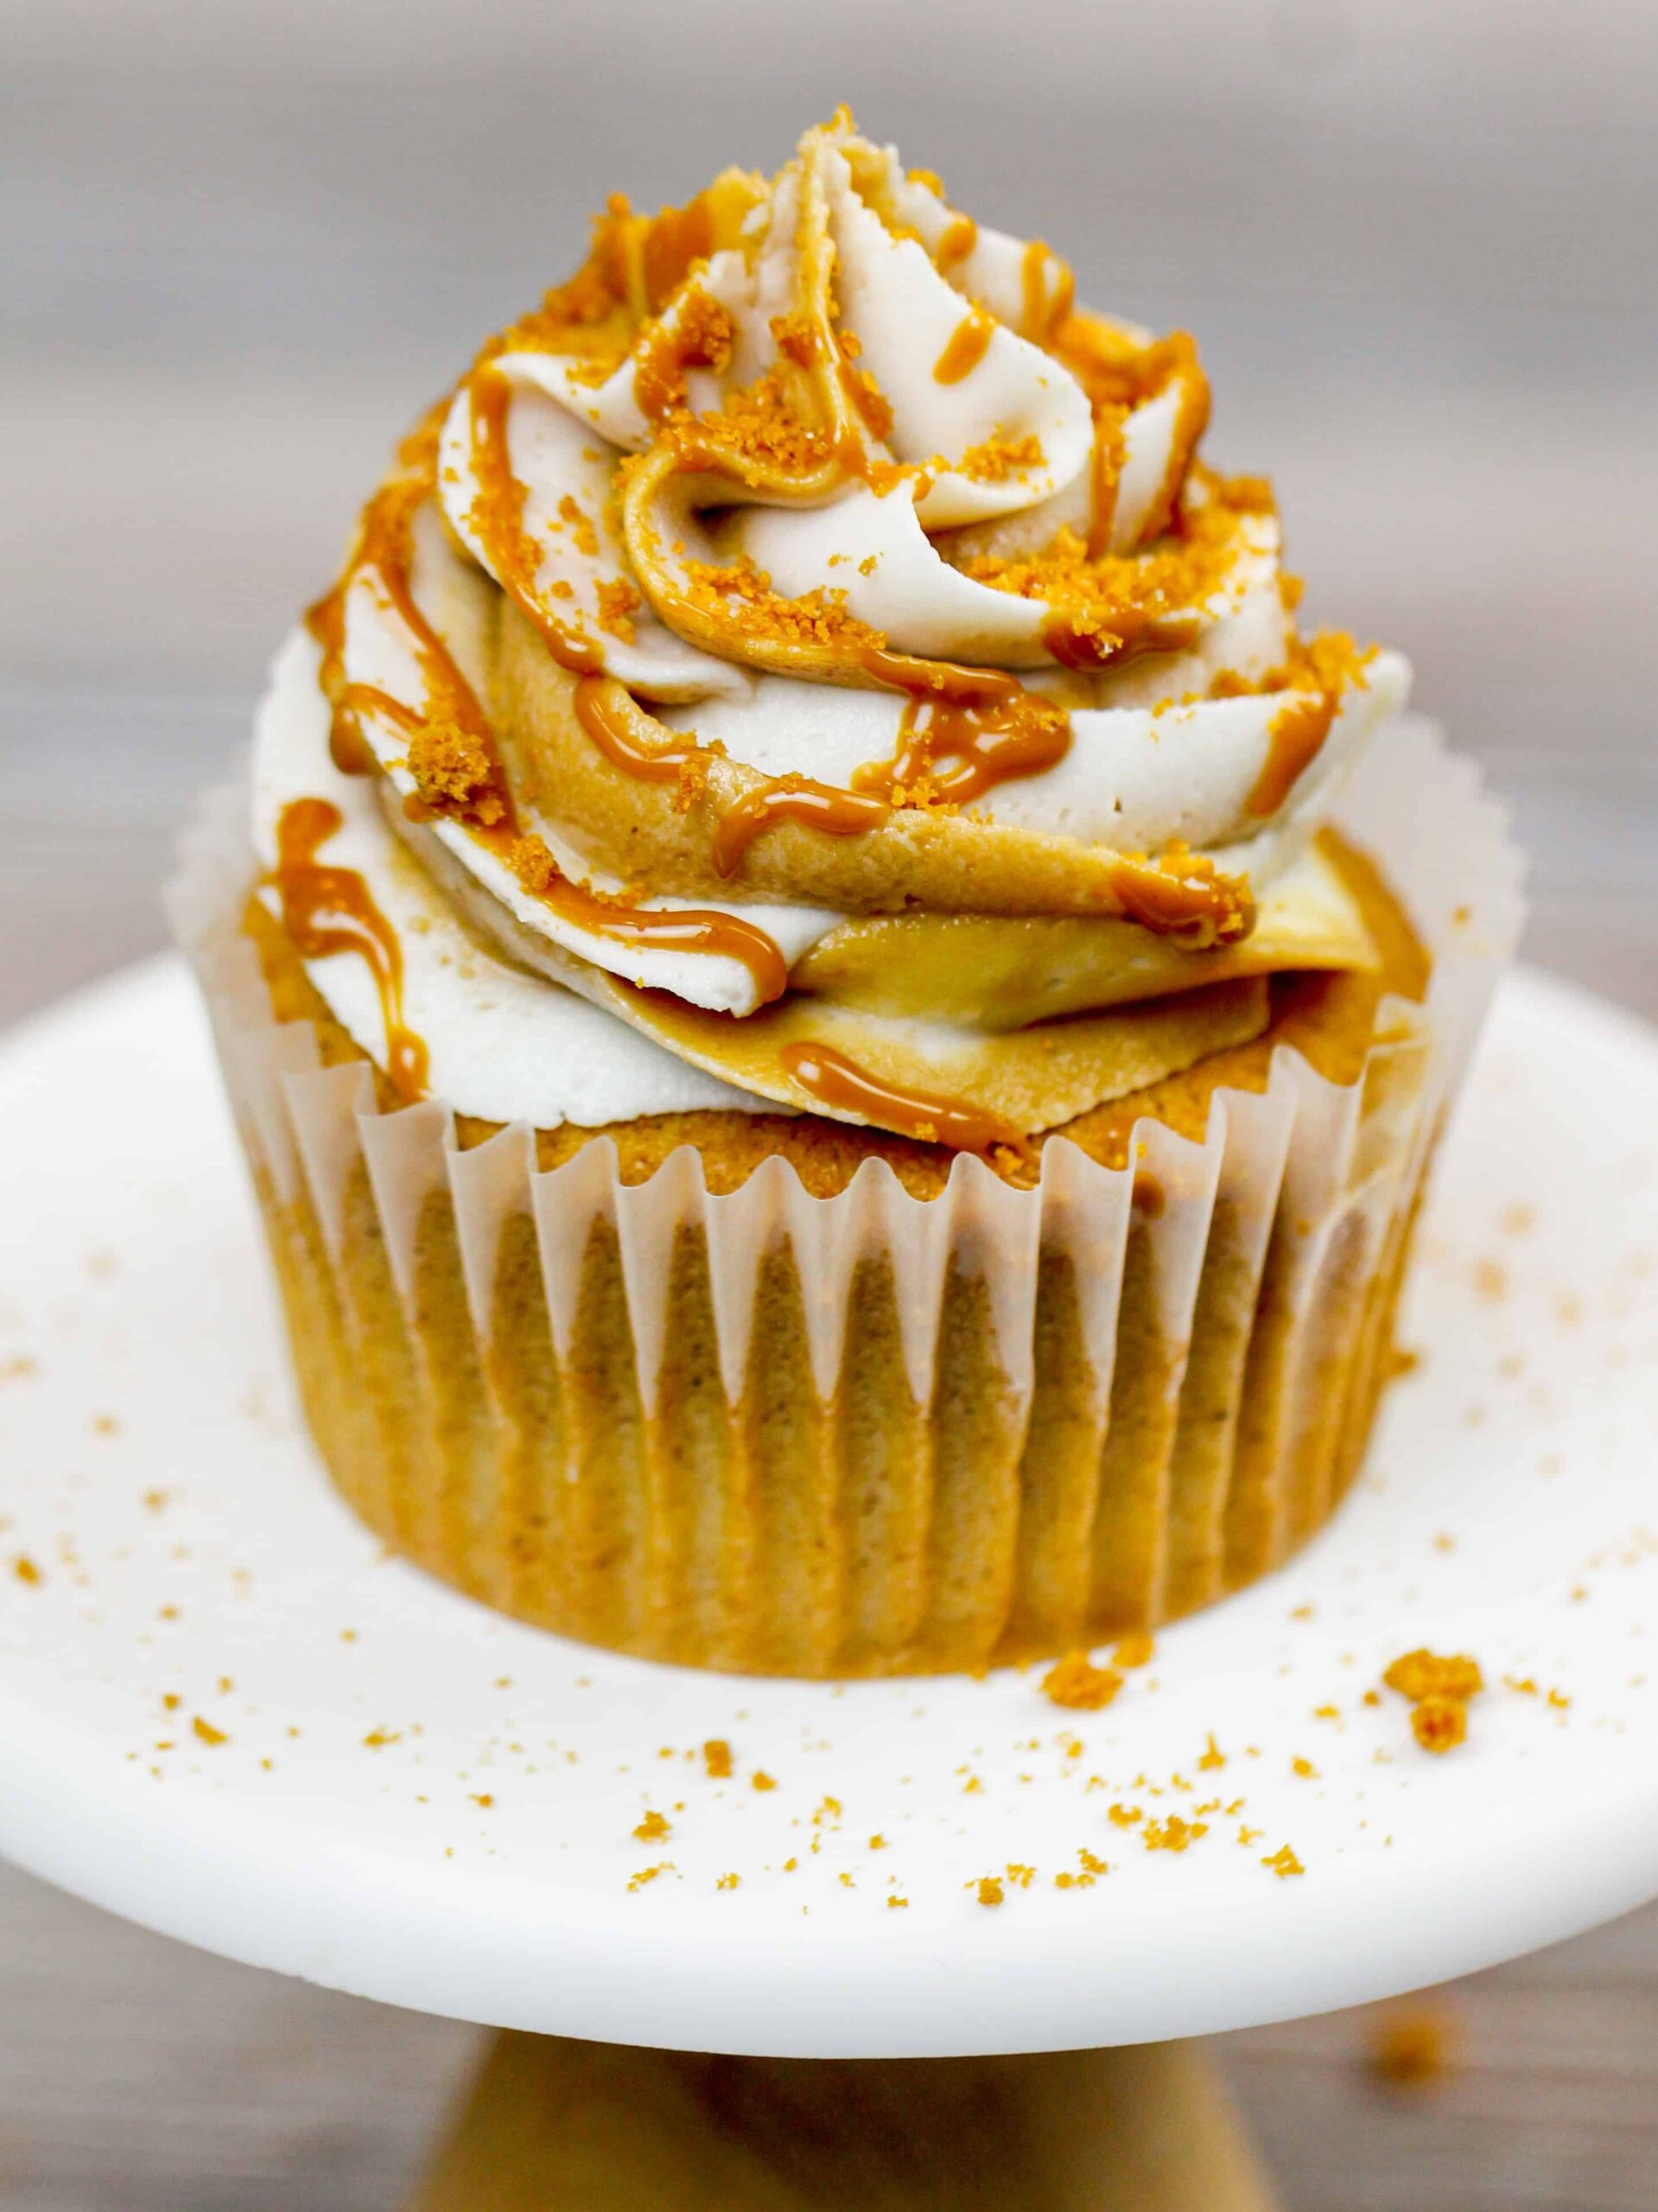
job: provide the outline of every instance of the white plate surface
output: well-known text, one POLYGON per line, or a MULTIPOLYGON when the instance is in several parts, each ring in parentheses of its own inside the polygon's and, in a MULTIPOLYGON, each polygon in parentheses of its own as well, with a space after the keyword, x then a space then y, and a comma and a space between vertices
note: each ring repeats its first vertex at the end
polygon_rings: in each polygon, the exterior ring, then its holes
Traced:
POLYGON ((382 1555, 331 1494, 295 1419, 251 1205, 186 974, 157 962, 15 1032, 0 1058, 0 1849, 48 1878, 131 1918, 223 1954, 396 2003, 491 2023, 664 2045, 815 2056, 934 2055, 1104 2044, 1209 2031, 1366 1999, 1485 1964, 1596 1923, 1658 1891, 1658 1039, 1631 1020, 1533 975, 1506 988, 1438 1182, 1405 1332, 1423 1360, 1394 1390, 1359 1490, 1332 1529, 1285 1573, 1169 1633, 1103 1713, 1058 1711, 1032 1673, 843 1688, 721 1678, 611 1657, 501 1620, 382 1555), (1401 1700, 1363 1701, 1390 1658, 1418 1644, 1474 1653, 1489 1679, 1462 1749, 1434 1759, 1415 1747, 1401 1700), (1206 1829, 1180 1851, 1145 1846, 1172 1814, 1206 1829), (702 1746, 728 1742, 733 1774, 711 1777, 702 1746), (1287 1844, 1305 1872, 1281 1878, 1262 1862, 1287 1844), (633 1834, 651 1810, 670 1823, 665 1840, 633 1834))

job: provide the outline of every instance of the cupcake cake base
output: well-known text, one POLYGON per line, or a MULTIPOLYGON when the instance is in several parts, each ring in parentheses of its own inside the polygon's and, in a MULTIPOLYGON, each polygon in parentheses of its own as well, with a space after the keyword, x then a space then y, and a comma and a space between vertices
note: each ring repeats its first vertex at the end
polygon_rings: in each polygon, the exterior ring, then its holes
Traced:
POLYGON ((1390 1362, 1392 1313, 1441 1101, 1514 931, 1514 863, 1468 774, 1420 730, 1391 746, 1386 780, 1358 775, 1344 812, 1364 823, 1381 873, 1344 846, 1341 863, 1384 957, 1381 976, 1290 980, 1266 1034, 1045 1140, 1029 1188, 1003 1181, 977 1160, 816 1122, 702 1114, 630 1125, 626 1135, 461 1123, 435 1102, 388 1113, 372 1065, 331 1020, 275 926, 246 915, 251 867, 227 809, 202 825, 174 903, 207 989, 270 1232, 308 1420, 340 1491, 391 1546, 476 1597, 540 1625, 639 1655, 729 1669, 832 1676, 976 1669, 1156 1625, 1260 1576, 1323 1526, 1353 1478, 1390 1362))

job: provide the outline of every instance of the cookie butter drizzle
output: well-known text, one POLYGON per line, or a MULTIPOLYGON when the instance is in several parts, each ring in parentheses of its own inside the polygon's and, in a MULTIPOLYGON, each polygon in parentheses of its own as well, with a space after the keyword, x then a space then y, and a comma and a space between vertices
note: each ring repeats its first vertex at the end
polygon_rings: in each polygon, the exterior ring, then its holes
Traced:
POLYGON ((753 841, 774 823, 789 821, 834 836, 861 836, 885 820, 890 810, 885 799, 839 789, 791 772, 769 779, 743 794, 720 813, 713 841, 712 859, 716 872, 724 878, 734 874, 753 841))
POLYGON ((1333 690, 1298 693, 1274 717, 1270 729, 1267 754, 1246 803, 1251 815, 1268 818, 1282 807, 1296 781, 1322 748, 1329 733, 1339 700, 1333 690))
POLYGON ((976 305, 955 329, 935 364, 933 376, 936 382, 947 386, 962 381, 985 357, 996 327, 988 310, 976 305))
POLYGON ((509 595, 540 632, 556 664, 580 676, 601 671, 601 660, 592 646, 546 613, 535 588, 540 556, 523 522, 528 489, 511 470, 507 424, 513 394, 511 381, 492 360, 476 364, 468 382, 472 464, 477 489, 471 512, 472 524, 489 549, 494 568, 509 595))
POLYGON ((1024 1135, 996 1115, 946 1094, 893 1084, 861 1067, 834 1049, 818 1042, 803 1041, 785 1046, 779 1056, 785 1072, 810 1096, 832 1109, 852 1115, 920 1141, 939 1143, 957 1150, 985 1154, 994 1147, 1007 1147, 1024 1154, 1028 1145, 1024 1135))
MULTIPOLYGON (((794 772, 757 783, 717 813, 711 851, 714 868, 724 878, 734 874, 753 840, 778 822, 792 821, 834 836, 859 836, 886 818, 889 810, 885 802, 819 783, 794 772)), ((652 722, 661 741, 642 742, 633 724, 647 718, 615 679, 585 677, 577 683, 574 701, 576 718, 595 747, 614 766, 642 781, 676 785, 687 804, 699 793, 711 753, 694 741, 652 722)))
MULTIPOLYGON (((409 582, 412 514, 429 492, 435 445, 429 436, 402 456, 414 472, 384 486, 365 513, 359 552, 341 584, 319 607, 342 606, 354 573, 370 567, 414 637, 427 698, 418 711, 376 688, 334 683, 334 729, 346 731, 352 746, 363 747, 355 718, 364 711, 384 715, 408 740, 418 798, 404 810, 416 821, 435 816, 457 823, 504 865, 524 889, 573 926, 632 948, 725 957, 746 968, 761 1005, 780 996, 787 987, 787 963, 773 938, 745 919, 706 909, 646 909, 574 883, 559 872, 543 839, 522 830, 486 716, 468 682, 416 604, 409 582), (459 766, 441 775, 421 773, 434 734, 447 724, 459 739, 459 766)), ((474 412, 474 458, 481 493, 473 514, 478 527, 489 530, 492 554, 515 581, 514 598, 530 612, 524 566, 534 558, 521 526, 525 489, 511 477, 505 436, 506 378, 482 364, 484 427, 474 412)), ((589 649, 543 616, 537 626, 562 665, 584 675, 597 666, 589 649)), ((327 642, 342 619, 331 612, 314 612, 313 631, 327 642)))
POLYGON ((1026 691, 1016 677, 1004 671, 915 659, 878 647, 865 647, 857 657, 865 672, 884 686, 906 692, 897 752, 889 761, 869 763, 854 772, 853 787, 898 804, 905 793, 949 803, 972 803, 1007 779, 1043 772, 1063 760, 1071 743, 1069 718, 1062 709, 1026 691))
POLYGON ((398 454, 399 471, 375 493, 363 511, 354 557, 336 585, 306 613, 306 625, 322 652, 318 678, 331 708, 330 754, 343 774, 372 773, 374 758, 361 733, 360 715, 378 714, 406 734, 441 715, 484 746, 489 745, 489 728, 473 691, 416 601, 410 582, 413 518, 430 491, 438 418, 435 411, 405 440, 398 454), (412 639, 426 694, 425 710, 416 713, 379 687, 346 680, 344 668, 346 600, 354 578, 371 574, 412 639))
POLYGON ((285 804, 277 821, 277 861, 264 880, 278 892, 285 929, 303 959, 321 959, 348 952, 360 956, 372 972, 378 994, 387 1046, 387 1074, 401 1098, 410 1103, 424 1096, 429 1087, 429 1058, 424 1041, 405 1025, 403 1014, 403 957, 397 934, 377 906, 359 873, 317 861, 318 849, 343 826, 341 811, 330 800, 305 797, 285 804))
POLYGON ((1095 414, 1095 440, 1091 462, 1092 499, 1086 550, 1092 559, 1109 551, 1123 454, 1122 429, 1132 409, 1158 397, 1178 382, 1179 394, 1163 474, 1134 539, 1142 545, 1168 529, 1178 517, 1182 491, 1209 420, 1211 395, 1191 334, 1178 330, 1148 345, 1127 346, 1120 334, 1095 316, 1069 309, 1051 329, 1051 347, 1087 391, 1095 414))

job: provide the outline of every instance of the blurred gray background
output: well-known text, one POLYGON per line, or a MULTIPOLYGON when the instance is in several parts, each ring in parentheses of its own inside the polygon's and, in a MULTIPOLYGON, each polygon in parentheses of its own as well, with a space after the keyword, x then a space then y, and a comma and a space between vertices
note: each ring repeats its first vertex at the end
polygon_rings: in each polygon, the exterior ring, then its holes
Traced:
MULTIPOLYGON (((1 1019, 161 944, 155 890, 181 810, 240 744, 267 656, 298 606, 322 585, 393 434, 498 325, 581 258, 588 212, 618 186, 644 206, 684 197, 727 161, 770 167, 842 97, 983 219, 1050 238, 1075 261, 1084 298, 1199 337, 1217 393, 1211 454, 1275 476, 1312 613, 1403 646, 1416 662, 1419 695, 1512 798, 1536 861, 1530 957, 1658 1015, 1658 9, 1648 1, 1115 0, 530 4, 475 0, 0 0, 0 416, 6 428, 0 535, 1 1019)), ((391 2207, 470 2033, 297 1988, 182 1952, 10 1877, 0 1882, 0 2206, 11 2212, 273 2212, 279 2207, 391 2207)), ((1359 2018, 1231 2039, 1228 2058, 1299 2212, 1630 2212, 1658 2203, 1658 1922, 1648 1916, 1464 1988, 1464 2064, 1435 2092, 1390 2098, 1365 2077, 1359 2018)))

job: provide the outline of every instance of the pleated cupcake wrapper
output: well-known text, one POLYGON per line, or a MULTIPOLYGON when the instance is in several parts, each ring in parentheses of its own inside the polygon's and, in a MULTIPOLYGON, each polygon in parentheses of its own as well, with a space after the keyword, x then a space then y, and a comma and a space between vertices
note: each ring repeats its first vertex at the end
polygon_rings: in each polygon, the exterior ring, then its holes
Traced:
MULTIPOLYGON (((644 1427, 677 1419, 663 1398, 681 1324, 687 1236, 704 1266, 717 1377, 735 1433, 772 1347, 755 1322, 769 1260, 787 1248, 812 1389, 831 1428, 873 1262, 892 1300, 908 1399, 940 1422, 953 1284, 975 1285, 987 1421, 1004 1441, 984 1480, 1017 1493, 971 1571, 992 1592, 960 1635, 939 1622, 940 1594, 912 1592, 893 1627, 821 1624, 794 1654, 743 1626, 755 1538, 692 1626, 677 1619, 671 1534, 620 1617, 558 1597, 558 1571, 524 1569, 524 1529, 490 1531, 492 1476, 473 1465, 432 1478, 470 1494, 461 1565, 406 1504, 389 1534, 493 1601, 605 1640, 712 1663, 852 1672, 895 1664, 978 1664, 1000 1649, 1157 1620, 1259 1573, 1320 1523, 1357 1461, 1387 1348, 1392 1299, 1428 1153, 1521 920, 1521 864, 1499 809, 1426 723, 1394 728, 1361 766, 1343 798, 1342 826, 1377 860, 1434 955, 1426 1003, 1387 1001, 1360 1081, 1338 1087, 1280 1046, 1264 1092, 1217 1091, 1202 1144, 1147 1119, 1135 1125, 1129 1166, 1107 1170, 1064 1138, 1047 1141, 1036 1187, 1013 1189, 975 1158, 958 1156, 939 1197, 913 1199, 883 1161, 867 1160, 838 1197, 813 1198, 783 1159, 767 1160, 734 1193, 710 1194, 695 1148, 681 1148, 644 1184, 625 1185, 608 1139, 543 1173, 527 1124, 461 1150, 450 1108, 436 1100, 382 1115, 365 1063, 324 1067, 310 1024, 277 1024, 241 913, 254 869, 243 788, 213 795, 187 840, 168 899, 176 932, 200 976, 235 1115, 272 1228, 297 1217, 344 1284, 364 1185, 412 1339, 421 1336, 435 1219, 454 1234, 488 1428, 502 1432, 500 1309, 504 1243, 514 1224, 532 1224, 549 1355, 566 1382, 585 1359, 582 1317, 595 1236, 614 1241, 644 1427), (1051 1451, 1052 1378, 1040 1369, 1056 1262, 1064 1276, 1070 1357, 1051 1451), (1039 1459, 1078 1437, 1099 1463, 1075 1499, 1039 1459), (1115 1558, 1106 1535, 1121 1494, 1137 1500, 1115 1558), (1064 1555, 1063 1523, 1092 1564, 1064 1555)), ((290 1327, 312 1293, 288 1270, 290 1327)))

